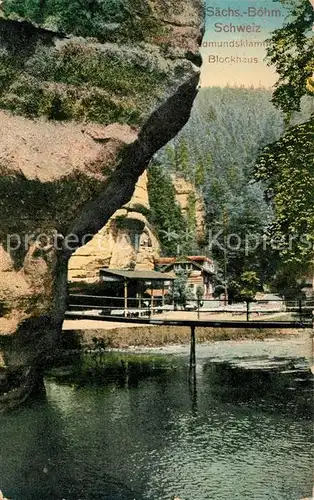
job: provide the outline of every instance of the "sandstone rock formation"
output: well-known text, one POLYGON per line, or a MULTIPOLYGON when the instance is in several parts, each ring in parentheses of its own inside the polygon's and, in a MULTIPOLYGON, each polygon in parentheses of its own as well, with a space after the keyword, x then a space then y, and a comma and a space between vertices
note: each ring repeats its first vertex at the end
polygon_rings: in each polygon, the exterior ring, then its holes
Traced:
POLYGON ((129 0, 127 9, 120 9, 118 13, 107 9, 107 2, 99 4, 99 12, 88 12, 84 18, 61 2, 52 3, 59 12, 50 12, 51 2, 38 0, 38 9, 29 9, 30 3, 4 0, 0 17, 0 111, 0 207, 1 211, 0 234, 0 353, 6 368, 0 369, 0 385, 1 403, 10 406, 23 401, 38 389, 47 357, 56 350, 67 305, 67 267, 71 253, 103 228, 113 214, 130 200, 136 183, 154 153, 176 135, 188 119, 197 90, 201 62, 198 49, 202 37, 203 9, 201 0, 179 0, 175 3, 165 0, 129 0))
POLYGON ((179 204, 184 215, 188 217, 189 204, 192 199, 195 204, 194 212, 195 211, 196 230, 197 240, 203 240, 205 233, 205 206, 204 201, 200 195, 196 191, 192 183, 188 181, 182 177, 173 176, 172 178, 175 189, 176 195, 176 199, 179 204))
MULTIPOLYGON (((70 259, 68 276, 70 282, 95 283, 99 278, 99 268, 108 267, 115 269, 124 269, 153 270, 155 266, 155 260, 159 258, 161 250, 157 235, 147 218, 150 209, 147 182, 147 174, 145 171, 140 177, 135 187, 135 191, 129 203, 115 212, 106 225, 85 245, 77 249, 70 259)), ((184 215, 188 218, 189 204, 191 199, 195 200, 196 235, 198 240, 203 241, 205 232, 205 208, 203 199, 196 191, 193 185, 182 177, 173 176, 172 180, 176 191, 176 198, 184 215)))
POLYGON ((144 213, 150 209, 149 204, 147 186, 147 175, 145 171, 137 182, 133 196, 129 203, 115 212, 108 222, 94 237, 91 241, 77 250, 69 260, 69 281, 91 283, 98 281, 100 267, 108 267, 116 269, 154 269, 154 260, 160 256, 160 244, 144 213))

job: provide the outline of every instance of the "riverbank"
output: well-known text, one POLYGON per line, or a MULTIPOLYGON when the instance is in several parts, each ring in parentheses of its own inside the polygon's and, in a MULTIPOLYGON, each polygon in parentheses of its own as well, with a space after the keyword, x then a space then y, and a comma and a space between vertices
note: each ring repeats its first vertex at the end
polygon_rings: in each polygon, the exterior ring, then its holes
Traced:
MULTIPOLYGON (((91 345, 94 338, 101 339, 105 342, 106 346, 113 348, 122 348, 146 346, 147 347, 155 347, 176 344, 188 344, 190 341, 190 328, 186 327, 177 327, 165 325, 140 325, 120 323, 110 323, 94 320, 65 320, 64 325, 63 334, 65 343, 71 342, 75 342, 82 346, 91 345)), ((210 342, 228 340, 262 340, 272 338, 283 338, 285 339, 303 334, 310 334, 313 330, 275 329, 212 328, 196 327, 196 338, 198 343, 210 342)))

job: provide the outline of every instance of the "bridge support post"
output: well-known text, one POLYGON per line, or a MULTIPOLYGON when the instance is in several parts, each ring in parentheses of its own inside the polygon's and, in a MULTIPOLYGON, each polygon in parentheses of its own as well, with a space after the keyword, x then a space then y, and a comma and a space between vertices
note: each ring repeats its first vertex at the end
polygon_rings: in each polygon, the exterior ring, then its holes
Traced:
POLYGON ((191 337, 190 356, 190 368, 194 368, 196 364, 196 346, 195 329, 195 325, 192 325, 191 328, 191 337))
POLYGON ((141 317, 142 313, 142 294, 141 290, 138 294, 138 303, 139 313, 139 317, 141 317))
POLYGON ((249 322, 250 320, 250 302, 248 299, 246 302, 246 321, 249 322))
POLYGON ((126 278, 124 281, 124 317, 127 317, 128 299, 128 283, 126 278))
POLYGON ((299 319, 301 323, 303 319, 302 310, 302 301, 300 298, 299 303, 299 319))

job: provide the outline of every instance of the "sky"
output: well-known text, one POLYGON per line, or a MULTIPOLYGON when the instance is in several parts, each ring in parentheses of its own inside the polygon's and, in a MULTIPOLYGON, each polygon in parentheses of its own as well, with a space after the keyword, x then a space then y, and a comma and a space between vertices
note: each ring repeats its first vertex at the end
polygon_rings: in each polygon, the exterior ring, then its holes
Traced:
POLYGON ((266 50, 265 41, 273 30, 283 25, 287 14, 283 6, 280 2, 272 0, 206 0, 206 30, 201 51, 203 58, 203 65, 201 79, 201 87, 212 86, 229 86, 263 87, 270 88, 276 81, 276 74, 273 68, 268 66, 265 61, 266 50))

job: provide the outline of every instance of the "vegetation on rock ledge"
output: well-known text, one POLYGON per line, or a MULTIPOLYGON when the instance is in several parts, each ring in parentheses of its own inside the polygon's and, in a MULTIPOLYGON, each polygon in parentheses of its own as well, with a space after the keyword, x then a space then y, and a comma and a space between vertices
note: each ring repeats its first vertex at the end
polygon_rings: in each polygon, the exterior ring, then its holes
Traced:
POLYGON ((73 39, 61 43, 55 48, 48 48, 40 44, 32 57, 26 60, 5 54, 0 55, 0 107, 30 117, 45 116, 49 119, 60 120, 94 121, 100 123, 120 122, 133 125, 139 123, 143 115, 149 108, 152 102, 160 93, 167 75, 152 68, 147 68, 145 63, 136 64, 131 60, 125 60, 123 53, 107 50, 101 45, 88 43, 83 39, 73 39))
POLYGON ((104 1, 96 0, 87 1, 77 0, 27 0, 5 0, 3 8, 5 15, 12 18, 21 18, 35 23, 49 29, 85 37, 96 37, 99 41, 128 42, 150 41, 152 37, 159 35, 164 31, 162 25, 154 15, 152 8, 148 0, 108 0, 104 1))

